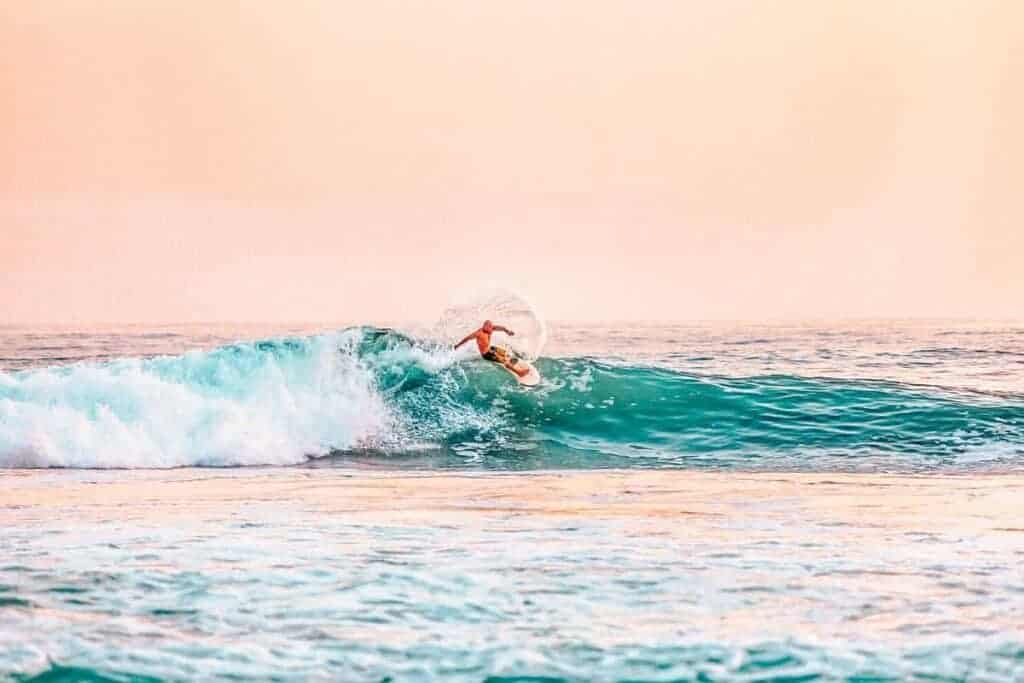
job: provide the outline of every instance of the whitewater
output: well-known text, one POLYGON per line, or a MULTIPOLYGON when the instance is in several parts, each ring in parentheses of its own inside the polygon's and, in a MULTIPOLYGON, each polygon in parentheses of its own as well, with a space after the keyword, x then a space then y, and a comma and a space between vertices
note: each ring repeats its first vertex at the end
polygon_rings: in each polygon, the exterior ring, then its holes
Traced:
POLYGON ((41 334, 12 331, 5 336, 0 363, 0 467, 153 468, 196 466, 298 465, 325 458, 335 464, 368 459, 393 465, 514 469, 577 467, 706 467, 816 471, 900 471, 1016 469, 1024 459, 1024 350, 1013 326, 934 323, 861 324, 846 331, 808 326, 730 328, 721 325, 567 326, 558 331, 550 352, 536 362, 545 379, 537 390, 523 389, 471 353, 455 353, 437 331, 359 326, 322 333, 283 335, 226 343, 200 329, 41 334))
POLYGON ((463 306, 430 325, 218 325, 0 329, 0 681, 344 680, 612 682, 631 681, 1024 681, 1021 502, 1024 498, 1024 324, 995 321, 865 321, 826 324, 658 323, 538 324, 530 307, 515 305, 502 312, 545 378, 537 389, 521 388, 506 372, 451 344, 494 311, 463 306))

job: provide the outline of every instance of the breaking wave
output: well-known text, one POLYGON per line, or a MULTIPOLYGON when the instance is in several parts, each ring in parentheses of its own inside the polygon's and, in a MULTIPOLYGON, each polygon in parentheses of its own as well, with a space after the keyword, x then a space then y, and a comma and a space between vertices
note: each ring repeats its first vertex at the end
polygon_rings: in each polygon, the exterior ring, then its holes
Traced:
POLYGON ((460 360, 449 348, 386 329, 359 327, 323 335, 238 344, 176 356, 83 363, 0 374, 0 467, 128 468, 299 464, 325 456, 426 459, 437 466, 550 467, 734 467, 754 469, 908 469, 1017 467, 1024 458, 1024 401, 1019 397, 961 393, 890 383, 783 376, 725 377, 686 374, 667 369, 580 357, 538 360, 545 382, 536 390, 522 389, 505 373, 484 362, 460 360))

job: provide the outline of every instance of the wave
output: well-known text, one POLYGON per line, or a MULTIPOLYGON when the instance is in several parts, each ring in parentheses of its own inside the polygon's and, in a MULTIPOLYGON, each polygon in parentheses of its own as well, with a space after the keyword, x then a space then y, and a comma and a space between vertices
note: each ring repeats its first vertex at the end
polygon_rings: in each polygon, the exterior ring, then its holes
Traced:
POLYGON ((729 377, 692 375, 661 368, 584 357, 538 360, 545 382, 537 391, 520 389, 504 371, 392 330, 362 327, 317 336, 238 344, 179 356, 87 363, 0 374, 0 467, 153 467, 299 464, 322 456, 403 458, 444 466, 543 467, 586 466, 787 468, 792 469, 919 469, 1017 466, 1024 458, 1024 401, 1020 397, 960 393, 902 384, 785 376, 729 377))
POLYGON ((359 329, 309 338, 237 344, 206 352, 191 352, 180 356, 87 363, 0 375, 0 466, 123 467, 163 467, 203 465, 289 464, 332 450, 356 447, 387 431, 388 411, 369 374, 361 368, 353 349, 363 337, 359 329))

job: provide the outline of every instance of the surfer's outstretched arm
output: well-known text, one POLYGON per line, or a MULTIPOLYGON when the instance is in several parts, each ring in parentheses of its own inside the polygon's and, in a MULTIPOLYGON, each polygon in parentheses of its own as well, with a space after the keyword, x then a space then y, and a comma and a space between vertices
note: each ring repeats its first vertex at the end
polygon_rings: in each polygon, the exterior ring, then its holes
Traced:
POLYGON ((495 330, 504 332, 510 336, 514 336, 514 332, 508 328, 500 325, 494 325, 493 328, 495 330))
POLYGON ((456 350, 469 341, 474 338, 475 338, 479 331, 478 330, 471 333, 461 340, 461 341, 454 345, 454 349, 456 350))

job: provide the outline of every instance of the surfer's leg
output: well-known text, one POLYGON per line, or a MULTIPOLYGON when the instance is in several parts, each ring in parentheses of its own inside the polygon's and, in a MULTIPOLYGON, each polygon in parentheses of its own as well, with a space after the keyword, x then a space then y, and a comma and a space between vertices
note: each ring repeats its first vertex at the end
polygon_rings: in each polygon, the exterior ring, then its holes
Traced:
POLYGON ((513 360, 509 360, 504 366, 520 377, 523 377, 529 374, 529 369, 525 367, 521 369, 517 367, 517 361, 513 360))

